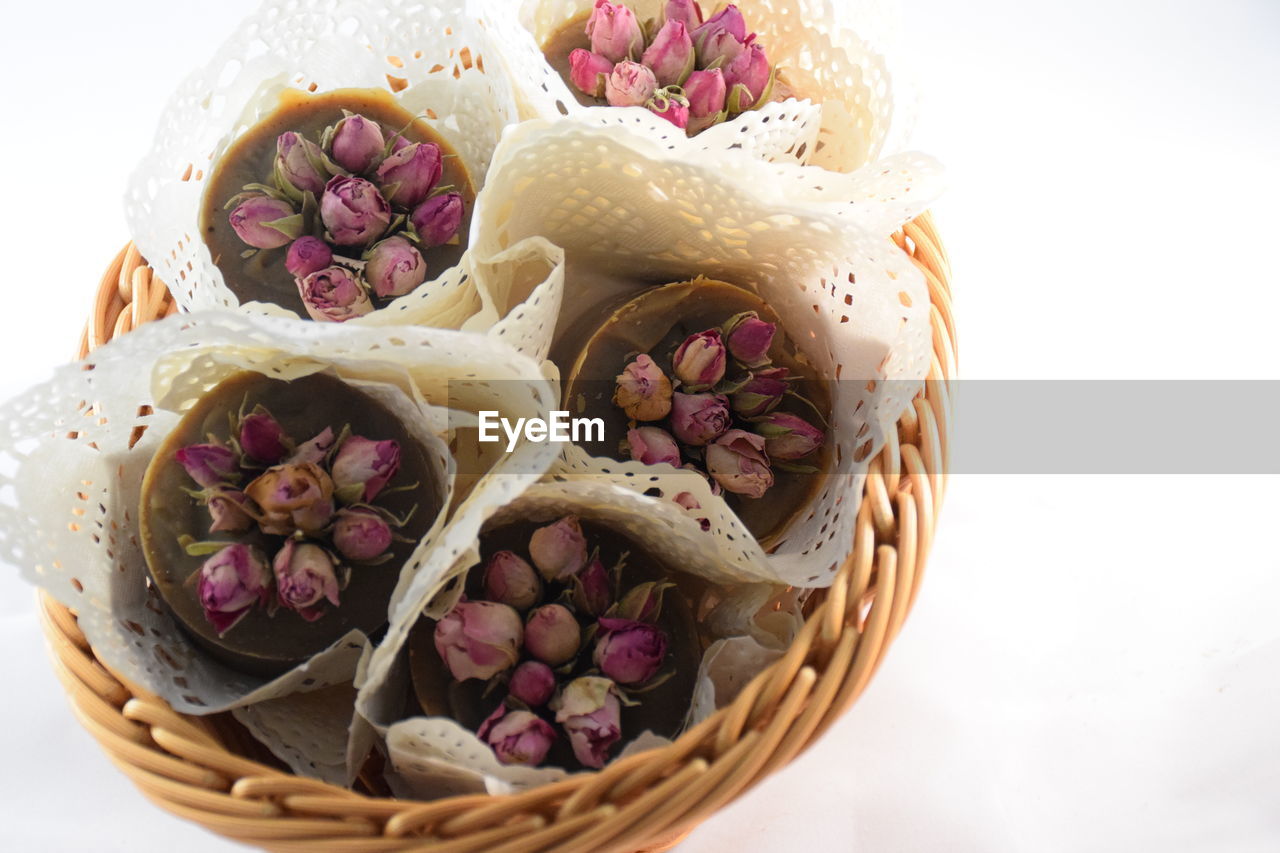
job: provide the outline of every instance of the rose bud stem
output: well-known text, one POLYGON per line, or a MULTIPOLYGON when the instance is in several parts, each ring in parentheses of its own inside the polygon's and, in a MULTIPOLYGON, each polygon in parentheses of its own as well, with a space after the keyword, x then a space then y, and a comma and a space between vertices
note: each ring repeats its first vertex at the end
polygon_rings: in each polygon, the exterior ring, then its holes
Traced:
POLYGON ((340 266, 330 266, 296 281, 306 311, 313 320, 324 322, 343 322, 369 313, 374 310, 365 284, 349 270, 340 266))
POLYGON ((507 605, 493 602, 469 601, 463 599, 435 625, 434 644, 438 654, 454 678, 459 681, 474 679, 487 680, 515 665, 519 657, 519 650, 523 637, 523 625, 518 613, 507 605))
POLYGON ((566 663, 576 655, 581 645, 581 629, 571 611, 559 604, 548 604, 539 607, 530 613, 524 629, 524 648, 535 658, 551 666, 556 666, 566 663))
POLYGON ((664 418, 671 411, 672 395, 672 386, 670 381, 647 354, 641 354, 628 364, 622 373, 617 376, 613 403, 623 409, 629 418, 639 421, 655 421, 664 418))

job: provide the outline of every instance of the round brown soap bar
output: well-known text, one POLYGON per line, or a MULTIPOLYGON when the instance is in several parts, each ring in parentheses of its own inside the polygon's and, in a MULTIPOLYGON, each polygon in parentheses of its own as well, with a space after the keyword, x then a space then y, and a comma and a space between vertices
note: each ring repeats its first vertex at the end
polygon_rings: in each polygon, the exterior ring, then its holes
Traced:
MULTIPOLYGON (((241 302, 258 301, 275 304, 307 316, 293 276, 284 266, 287 247, 252 252, 229 225, 226 203, 251 183, 270 184, 279 136, 290 130, 318 143, 321 133, 344 118, 344 110, 378 122, 387 141, 397 133, 410 142, 435 143, 444 155, 442 175, 437 187, 448 187, 462 196, 464 210, 456 244, 446 244, 422 251, 428 282, 459 262, 465 250, 475 193, 472 181, 460 156, 427 124, 403 109, 390 93, 377 89, 343 89, 314 94, 292 88, 281 91, 279 105, 238 139, 216 161, 202 200, 201 231, 214 263, 222 273, 225 283, 241 302)), ((359 261, 362 247, 333 247, 335 255, 359 261)))
MULTIPOLYGON (((623 746, 646 730, 673 740, 682 731, 706 643, 699 632, 695 615, 709 586, 696 577, 675 571, 630 537, 584 518, 580 523, 590 551, 596 548, 613 584, 613 567, 622 560, 622 593, 644 582, 666 582, 676 584, 665 591, 661 613, 656 623, 668 636, 668 654, 654 682, 665 672, 672 676, 650 688, 628 694, 639 703, 621 708, 622 739, 609 754, 614 758, 623 746)), ((411 678, 418 711, 429 716, 448 716, 474 731, 503 700, 507 691, 502 683, 491 688, 482 680, 454 681, 434 647, 435 620, 423 618, 412 629, 408 643, 411 678)), ((528 544, 533 531, 554 521, 553 517, 544 521, 504 524, 480 535, 481 562, 467 574, 464 593, 472 600, 484 599, 483 574, 491 555, 507 549, 529 560, 528 544)), ((542 765, 576 770, 585 769, 575 758, 567 738, 557 725, 558 736, 542 765)), ((593 644, 585 642, 569 671, 556 677, 562 686, 580 675, 599 674, 592 661, 593 644)), ((558 601, 563 584, 547 584, 540 604, 558 601)), ((594 618, 581 612, 577 617, 585 638, 594 618)), ((534 710, 554 725, 554 712, 541 707, 534 710)), ((613 590, 614 601, 620 596, 613 590)))
POLYGON ((252 371, 226 378, 198 401, 156 451, 144 478, 140 510, 141 541, 150 576, 162 600, 196 644, 227 665, 253 675, 270 676, 284 672, 321 651, 353 629, 372 635, 386 623, 389 599, 403 565, 442 509, 427 451, 392 413, 370 396, 327 374, 320 373, 289 381, 273 379, 252 371), (198 573, 207 556, 190 556, 179 540, 242 542, 258 548, 270 561, 286 539, 264 534, 255 526, 247 533, 210 532, 210 511, 187 492, 201 490, 174 457, 180 447, 212 441, 226 443, 238 412, 249 413, 260 403, 298 444, 309 440, 329 426, 337 437, 348 424, 352 434, 375 440, 395 440, 400 446, 400 468, 374 503, 402 518, 409 514, 408 524, 395 532, 410 542, 392 541, 389 559, 375 564, 351 563, 350 583, 340 592, 340 606, 323 603, 321 618, 311 622, 284 606, 272 613, 258 605, 221 637, 207 619, 196 594, 198 573), (395 489, 416 484, 415 489, 395 489))
MULTIPOLYGON (((590 454, 624 460, 630 458, 623 444, 630 424, 625 412, 612 402, 616 378, 637 354, 646 353, 668 377, 673 377, 672 356, 688 336, 720 327, 737 314, 750 310, 777 327, 769 353, 774 367, 785 367, 796 380, 790 387, 813 406, 787 395, 775 411, 790 412, 815 423, 830 422, 830 395, 828 385, 788 338, 777 313, 756 294, 727 282, 702 278, 648 289, 616 309, 583 346, 568 373, 562 405, 575 417, 601 418, 605 425, 603 441, 581 443, 590 454), (823 417, 818 422, 814 408, 823 417)), ((725 501, 765 549, 776 543, 795 518, 804 512, 823 485, 831 456, 829 444, 801 462, 818 469, 818 473, 791 472, 774 466, 774 484, 761 499, 724 492, 725 501)), ((641 425, 668 427, 668 420, 641 425)))

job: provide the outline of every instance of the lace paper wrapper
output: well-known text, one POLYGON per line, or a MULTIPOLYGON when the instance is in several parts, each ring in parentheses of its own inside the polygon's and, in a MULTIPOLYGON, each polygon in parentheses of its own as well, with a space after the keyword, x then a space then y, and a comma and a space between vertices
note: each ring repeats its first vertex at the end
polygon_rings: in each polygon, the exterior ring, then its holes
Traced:
MULTIPOLYGON (((638 494, 599 478, 577 478, 572 482, 544 482, 532 486, 511 502, 464 521, 475 537, 485 529, 517 521, 549 522, 572 513, 645 543, 655 557, 680 570, 733 589, 733 594, 718 609, 723 618, 707 621, 717 638, 729 637, 736 654, 722 654, 723 643, 717 640, 703 659, 687 723, 695 724, 734 695, 722 685, 741 685, 771 661, 792 638, 800 623, 796 608, 788 607, 793 619, 772 619, 766 628, 755 623, 755 612, 779 594, 766 565, 742 574, 720 565, 717 548, 707 546, 705 535, 693 536, 684 524, 673 524, 663 515, 650 512, 638 494)), ((565 770, 553 767, 533 768, 500 764, 492 750, 471 731, 448 717, 401 718, 409 679, 401 643, 420 614, 438 618, 449 611, 461 595, 461 580, 481 559, 477 537, 471 547, 443 572, 425 572, 421 578, 439 578, 441 582, 414 584, 420 594, 405 597, 403 615, 411 619, 408 625, 392 627, 399 642, 383 641, 362 669, 358 707, 371 738, 357 741, 359 748, 351 757, 353 765, 362 760, 374 734, 384 737, 396 787, 399 795, 432 798, 470 792, 509 793, 564 778, 565 770)), ((619 754, 666 745, 670 742, 649 732, 626 735, 627 744, 619 754)))
MULTIPOLYGON (((428 4, 380 4, 364 0, 266 2, 236 30, 205 67, 189 76, 172 98, 161 119, 154 145, 130 179, 125 208, 131 236, 185 311, 239 305, 199 234, 203 191, 215 163, 231 144, 276 106, 283 89, 326 91, 341 88, 378 88, 392 93, 399 105, 439 133, 464 161, 478 193, 483 187, 490 159, 503 127, 519 119, 512 90, 501 63, 484 61, 494 49, 482 27, 465 12, 465 0, 442 0, 428 4)), ((382 309, 348 322, 373 325, 422 324, 456 329, 492 301, 482 294, 486 288, 504 289, 506 272, 490 258, 478 274, 496 276, 492 283, 477 280, 469 253, 458 264, 382 309)), ((249 302, 249 310, 276 315, 293 314, 280 306, 249 302)), ((544 260, 550 273, 558 259, 553 254, 544 260)))
MULTIPOLYGON (((768 557, 721 498, 713 496, 701 476, 664 467, 593 458, 571 445, 555 471, 564 476, 605 476, 640 493, 656 488, 668 499, 688 490, 702 508, 686 511, 669 500, 650 498, 648 512, 681 516, 687 526, 709 518, 713 531, 704 540, 720 549, 720 563, 745 578, 766 563, 771 577, 796 586, 827 586, 852 546, 854 522, 866 467, 927 374, 930 361, 929 300, 923 275, 888 237, 897 224, 920 213, 932 199, 931 191, 897 193, 888 189, 912 170, 878 166, 841 176, 816 168, 764 163, 745 155, 725 154, 717 164, 686 160, 646 136, 608 131, 571 118, 554 122, 529 121, 509 130, 496 154, 486 197, 476 211, 477 250, 493 256, 521 240, 539 235, 564 248, 567 272, 557 334, 581 345, 594 333, 592 311, 622 301, 656 282, 687 280, 700 275, 728 281, 757 293, 778 313, 788 334, 831 387, 835 470, 817 497, 768 557), (831 200, 833 179, 857 187, 856 206, 831 200)), ((917 189, 937 190, 929 181, 917 189)))
MULTIPOLYGON (((885 57, 861 34, 860 21, 864 20, 880 45, 890 41, 881 3, 825 0, 739 0, 749 31, 754 31, 796 96, 784 102, 766 104, 686 140, 684 132, 642 108, 584 107, 542 53, 544 44, 565 25, 591 10, 595 0, 471 0, 490 31, 515 84, 522 117, 551 119, 568 114, 604 126, 627 125, 688 156, 740 149, 767 160, 809 163, 845 173, 876 160, 895 126, 895 89, 885 57)), ((660 0, 625 0, 641 20, 660 19, 664 3, 660 0)), ((705 1, 704 12, 709 16, 718 4, 705 1)), ((905 140, 905 133, 894 133, 895 143, 905 140)))

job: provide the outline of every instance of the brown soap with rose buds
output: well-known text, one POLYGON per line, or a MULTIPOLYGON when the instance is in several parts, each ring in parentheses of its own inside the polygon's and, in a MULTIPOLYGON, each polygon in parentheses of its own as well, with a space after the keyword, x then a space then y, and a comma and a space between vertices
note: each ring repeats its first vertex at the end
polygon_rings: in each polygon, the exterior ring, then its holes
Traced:
POLYGON ((320 373, 285 381, 246 371, 225 379, 198 400, 159 447, 144 477, 140 507, 140 537, 154 593, 195 644, 231 668, 260 677, 274 676, 300 664, 355 629, 372 636, 386 624, 389 599, 405 562, 442 509, 426 450, 382 403, 330 374, 320 373), (394 465, 383 465, 379 452, 394 450, 394 465))

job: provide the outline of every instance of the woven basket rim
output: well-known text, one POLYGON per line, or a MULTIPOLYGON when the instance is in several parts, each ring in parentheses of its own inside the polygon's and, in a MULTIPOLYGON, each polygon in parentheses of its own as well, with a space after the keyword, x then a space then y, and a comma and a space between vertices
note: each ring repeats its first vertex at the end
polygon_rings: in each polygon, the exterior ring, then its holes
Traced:
MULTIPOLYGON (((856 527, 854 549, 832 586, 820 592, 801 632, 785 655, 750 682, 733 702, 665 747, 614 761, 604 769, 510 796, 466 795, 423 803, 372 796, 296 776, 239 753, 264 753, 212 718, 178 715, 164 701, 117 676, 96 657, 69 610, 42 592, 40 616, 55 668, 80 722, 149 799, 171 812, 236 841, 276 850, 394 851, 430 846, 433 851, 627 851, 667 849, 709 815, 788 762, 828 729, 865 688, 903 624, 918 593, 946 481, 951 380, 956 370, 956 333, 951 307, 950 265, 930 214, 926 212, 893 236, 925 275, 930 296, 933 352, 927 385, 898 420, 898 429, 870 465, 856 527)), ((178 311, 167 289, 130 243, 107 268, 80 343, 79 357, 142 324, 178 311)))

